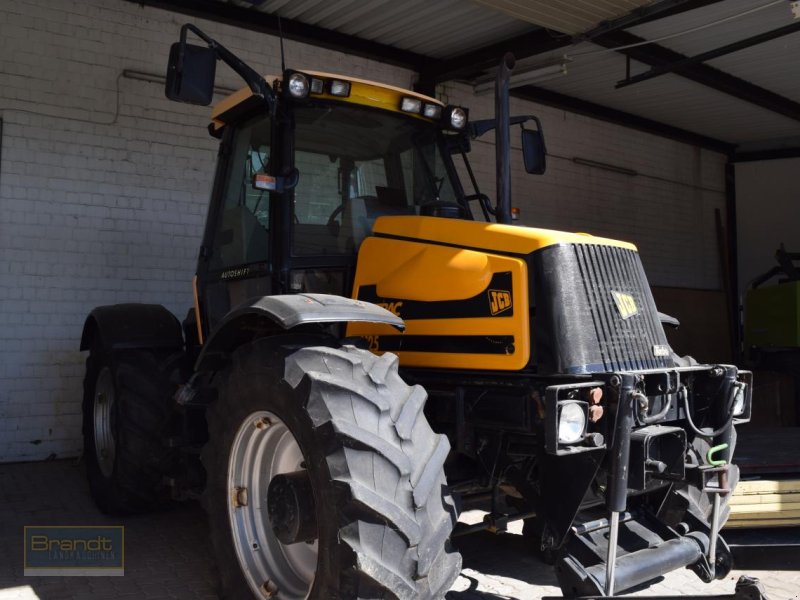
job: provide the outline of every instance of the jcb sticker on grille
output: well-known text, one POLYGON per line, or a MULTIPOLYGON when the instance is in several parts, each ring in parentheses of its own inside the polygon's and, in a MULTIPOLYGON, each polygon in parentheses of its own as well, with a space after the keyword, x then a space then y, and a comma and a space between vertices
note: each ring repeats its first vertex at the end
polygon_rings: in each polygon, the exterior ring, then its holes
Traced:
POLYGON ((490 304, 490 310, 492 317, 511 308, 512 306, 512 299, 510 291, 500 290, 490 290, 488 292, 490 304))
POLYGON ((637 314, 638 314, 638 308, 632 295, 613 290, 612 289, 611 293, 622 319, 627 319, 637 314))
POLYGON ((670 350, 669 346, 663 345, 653 345, 653 355, 657 357, 670 357, 670 350))

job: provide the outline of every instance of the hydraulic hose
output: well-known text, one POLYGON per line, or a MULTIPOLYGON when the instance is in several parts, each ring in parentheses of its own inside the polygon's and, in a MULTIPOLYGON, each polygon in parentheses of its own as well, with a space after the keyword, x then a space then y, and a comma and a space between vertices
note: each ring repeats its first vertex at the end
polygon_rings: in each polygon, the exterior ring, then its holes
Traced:
MULTIPOLYGON (((664 394, 666 401, 664 406, 660 412, 651 416, 640 417, 640 420, 643 424, 648 425, 662 420, 667 414, 671 406, 671 398, 669 394, 664 394)), ((645 395, 638 391, 633 393, 633 398, 641 407, 641 398, 644 399, 645 406, 649 401, 645 395)))
POLYGON ((733 398, 738 386, 731 386, 728 411, 728 416, 725 424, 718 429, 708 433, 704 432, 697 427, 692 419, 686 387, 682 386, 678 393, 683 399, 687 422, 691 430, 700 437, 712 439, 727 431, 732 426, 733 416, 733 398))

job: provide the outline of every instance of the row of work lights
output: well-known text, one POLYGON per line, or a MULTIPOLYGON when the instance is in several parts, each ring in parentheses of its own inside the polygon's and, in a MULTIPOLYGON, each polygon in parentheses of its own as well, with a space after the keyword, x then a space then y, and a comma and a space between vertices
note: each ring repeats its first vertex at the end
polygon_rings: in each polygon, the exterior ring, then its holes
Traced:
POLYGON ((453 129, 462 130, 466 126, 467 120, 467 116, 466 112, 463 108, 452 106, 442 107, 442 105, 425 102, 418 98, 412 97, 402 97, 401 101, 400 110, 407 113, 416 114, 421 114, 425 117, 435 120, 439 120, 443 121, 444 125, 453 129))
MULTIPOLYGON (((402 112, 421 115, 432 120, 442 121, 445 126, 457 130, 463 130, 467 123, 467 113, 463 108, 453 106, 443 107, 437 103, 424 102, 421 98, 402 96, 399 108, 402 112)), ((351 84, 347 81, 333 78, 326 81, 321 78, 311 76, 298 72, 294 72, 289 75, 286 89, 289 95, 297 99, 306 98, 310 93, 319 94, 326 92, 332 96, 345 97, 350 96, 351 84)))

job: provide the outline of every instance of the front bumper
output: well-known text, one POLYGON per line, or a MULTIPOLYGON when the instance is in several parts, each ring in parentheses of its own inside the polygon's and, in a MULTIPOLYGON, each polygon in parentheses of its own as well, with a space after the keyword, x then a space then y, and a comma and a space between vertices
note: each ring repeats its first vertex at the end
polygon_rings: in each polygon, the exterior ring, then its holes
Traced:
POLYGON ((546 523, 548 541, 562 550, 557 569, 563 590, 583 594, 608 593, 632 588, 674 569, 689 566, 705 581, 725 576, 731 568, 730 552, 718 532, 728 514, 722 502, 738 480, 738 470, 730 464, 735 444, 735 424, 749 421, 752 392, 752 375, 729 365, 707 365, 654 371, 601 374, 588 381, 551 385, 546 392, 546 448, 542 484, 551 492, 542 496, 540 512, 546 523), (559 439, 558 416, 566 401, 587 404, 587 427, 579 442, 564 443, 559 439), (587 531, 586 514, 604 512, 587 531), (588 408, 593 405, 603 408, 590 416, 588 408))

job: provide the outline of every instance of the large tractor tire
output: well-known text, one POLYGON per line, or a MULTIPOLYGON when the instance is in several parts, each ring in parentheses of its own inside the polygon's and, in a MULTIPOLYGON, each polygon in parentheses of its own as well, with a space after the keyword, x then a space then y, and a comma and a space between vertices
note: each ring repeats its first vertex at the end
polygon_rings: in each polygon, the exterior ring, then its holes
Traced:
POLYGON ((151 511, 169 503, 169 491, 164 482, 164 473, 169 470, 175 459, 175 450, 167 446, 165 432, 170 414, 171 388, 163 369, 162 357, 154 352, 145 350, 129 350, 112 356, 96 344, 87 360, 86 376, 84 380, 83 425, 84 451, 91 494, 99 509, 106 514, 122 515, 151 511))
POLYGON ((449 551, 448 539, 457 518, 453 502, 447 490, 442 466, 450 448, 446 437, 433 433, 422 411, 427 395, 420 386, 408 387, 398 375, 396 355, 377 356, 353 347, 290 347, 273 340, 259 340, 236 351, 220 383, 219 394, 208 413, 210 440, 201 455, 208 475, 205 502, 221 580, 221 596, 230 600, 274 597, 288 600, 369 599, 432 600, 443 597, 460 571, 461 556, 449 551))

